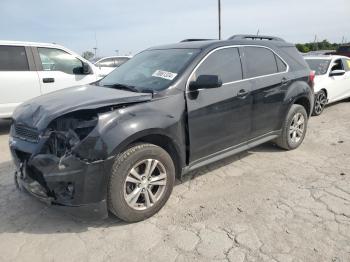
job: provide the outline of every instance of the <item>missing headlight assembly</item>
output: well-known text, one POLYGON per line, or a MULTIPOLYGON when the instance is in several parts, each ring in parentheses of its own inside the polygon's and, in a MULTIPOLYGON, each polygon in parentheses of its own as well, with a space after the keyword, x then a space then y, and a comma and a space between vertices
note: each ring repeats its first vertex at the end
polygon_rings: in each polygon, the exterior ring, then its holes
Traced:
POLYGON ((48 154, 52 154, 58 157, 61 157, 70 153, 81 141, 87 137, 96 126, 98 121, 98 114, 94 111, 85 110, 71 113, 60 117, 53 121, 48 127, 44 134, 45 137, 47 137, 47 141, 41 151, 41 153, 48 154))

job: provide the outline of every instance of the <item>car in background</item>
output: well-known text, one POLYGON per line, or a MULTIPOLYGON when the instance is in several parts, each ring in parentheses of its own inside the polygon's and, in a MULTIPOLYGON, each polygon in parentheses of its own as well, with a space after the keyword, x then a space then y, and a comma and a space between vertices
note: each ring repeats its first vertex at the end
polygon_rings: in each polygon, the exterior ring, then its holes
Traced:
POLYGON ((100 69, 100 73, 102 76, 106 76, 107 75, 116 68, 120 66, 124 63, 128 61, 131 57, 132 56, 111 56, 109 57, 105 57, 95 62, 95 66, 99 68, 100 69))
POLYGON ((350 57, 350 44, 346 45, 342 45, 339 47, 338 48, 335 53, 336 55, 340 55, 350 57))
POLYGON ((96 81, 102 77, 98 77, 99 71, 94 65, 77 54, 62 46, 55 44, 27 42, 9 41, 0 41, 0 118, 10 118, 14 110, 18 105, 27 100, 41 95, 72 86, 88 84, 96 81))
POLYGON ((314 88, 315 92, 315 101, 313 111, 314 116, 320 115, 323 111, 326 104, 333 103, 344 99, 350 97, 350 58, 343 56, 331 55, 329 56, 310 56, 304 57, 310 68, 315 71, 315 84, 314 88))

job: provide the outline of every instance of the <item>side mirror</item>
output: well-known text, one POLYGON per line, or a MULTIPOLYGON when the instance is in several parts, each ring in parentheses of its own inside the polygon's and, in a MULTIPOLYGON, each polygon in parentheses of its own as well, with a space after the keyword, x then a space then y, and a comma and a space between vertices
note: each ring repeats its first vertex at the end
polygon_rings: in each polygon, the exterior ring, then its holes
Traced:
POLYGON ((329 76, 340 76, 345 74, 347 72, 344 70, 334 70, 330 72, 329 76))
POLYGON ((218 75, 201 75, 194 81, 190 82, 189 87, 190 91, 192 91, 200 89, 206 89, 217 88, 221 86, 222 86, 222 82, 219 77, 218 75))
POLYGON ((82 71, 83 74, 88 74, 92 73, 92 72, 91 68, 89 64, 85 62, 82 62, 83 73, 82 71))

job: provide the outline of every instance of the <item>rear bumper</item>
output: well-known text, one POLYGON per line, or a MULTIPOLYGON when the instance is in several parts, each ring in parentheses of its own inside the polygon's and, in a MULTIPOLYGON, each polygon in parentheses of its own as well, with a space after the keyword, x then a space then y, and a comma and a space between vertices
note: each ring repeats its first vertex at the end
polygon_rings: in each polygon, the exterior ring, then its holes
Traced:
POLYGON ((111 160, 88 163, 72 155, 59 158, 52 155, 40 154, 35 154, 35 147, 38 145, 12 137, 10 139, 10 148, 13 159, 16 166, 15 179, 17 186, 21 189, 39 200, 71 214, 83 218, 104 218, 108 216, 107 205, 106 200, 108 176, 111 160))

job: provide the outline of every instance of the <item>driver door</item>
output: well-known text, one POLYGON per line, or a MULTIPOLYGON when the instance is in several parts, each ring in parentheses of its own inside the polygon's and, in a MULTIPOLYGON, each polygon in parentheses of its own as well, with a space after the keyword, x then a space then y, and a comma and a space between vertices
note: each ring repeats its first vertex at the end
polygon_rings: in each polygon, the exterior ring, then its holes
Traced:
MULTIPOLYGON (((330 102, 334 102, 339 100, 343 98, 345 96, 348 91, 347 80, 347 76, 345 73, 344 75, 334 76, 328 76, 331 80, 331 82, 328 89, 328 98, 330 102)), ((330 69, 330 73, 334 70, 345 70, 344 65, 342 59, 336 59, 330 69)))
POLYGON ((190 152, 190 162, 205 158, 205 157, 230 148, 247 140, 251 131, 251 111, 252 99, 248 92, 252 89, 248 81, 242 81, 242 70, 241 61, 238 48, 231 47, 216 50, 203 60, 190 77, 189 82, 194 81, 201 75, 217 75, 223 83, 221 87, 209 89, 201 89, 193 91, 187 90, 188 126, 189 130, 190 152), (243 96, 243 89, 246 93, 243 96))

